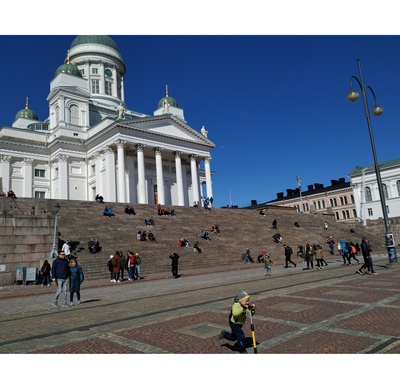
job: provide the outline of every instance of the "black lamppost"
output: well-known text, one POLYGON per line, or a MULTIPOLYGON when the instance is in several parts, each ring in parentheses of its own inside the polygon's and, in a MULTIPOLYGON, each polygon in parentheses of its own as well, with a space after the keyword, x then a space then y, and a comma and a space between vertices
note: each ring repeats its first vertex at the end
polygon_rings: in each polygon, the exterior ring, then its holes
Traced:
POLYGON ((56 246, 57 238, 57 230, 59 211, 61 207, 58 203, 54 206, 55 215, 54 230, 53 239, 53 243, 52 250, 50 254, 50 258, 56 258, 58 255, 57 244, 56 246))
POLYGON ((359 97, 359 93, 352 89, 352 79, 356 80, 360 87, 362 92, 364 108, 367 122, 372 150, 377 181, 383 215, 385 227, 385 242, 390 262, 397 262, 397 258, 393 235, 390 230, 390 227, 382 184, 379 166, 375 148, 371 122, 366 94, 366 89, 369 89, 374 99, 374 106, 371 112, 376 116, 380 116, 383 112, 383 108, 376 103, 376 97, 374 92, 370 86, 364 86, 361 70, 360 61, 361 60, 357 59, 360 80, 356 76, 351 76, 350 81, 350 90, 347 95, 347 100, 354 103, 359 97))

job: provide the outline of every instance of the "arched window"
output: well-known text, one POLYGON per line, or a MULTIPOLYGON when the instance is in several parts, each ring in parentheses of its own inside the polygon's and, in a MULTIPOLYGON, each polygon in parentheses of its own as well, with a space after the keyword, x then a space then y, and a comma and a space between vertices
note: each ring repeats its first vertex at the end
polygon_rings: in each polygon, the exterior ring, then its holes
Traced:
POLYGON ((389 198, 388 194, 388 190, 386 184, 382 184, 383 194, 384 194, 384 198, 387 199, 389 198))
POLYGON ((335 212, 335 216, 336 220, 340 220, 339 213, 337 212, 335 212))
POLYGON ((351 195, 351 203, 354 204, 354 197, 355 196, 351 195))
POLYGON ((372 196, 371 189, 369 187, 365 187, 365 201, 368 202, 372 202, 372 196))
POLYGON ((80 124, 79 117, 79 107, 75 105, 72 105, 70 108, 71 115, 70 119, 70 123, 74 125, 78 125, 80 124))
POLYGON ((330 200, 330 206, 333 207, 334 205, 332 197, 330 200))
POLYGON ((347 197, 345 195, 344 197, 344 204, 347 205, 348 203, 347 197))
POLYGON ((397 187, 398 196, 400 196, 400 181, 399 179, 396 183, 397 187))
POLYGON ((344 205, 344 202, 343 197, 340 197, 340 204, 343 205, 344 205))

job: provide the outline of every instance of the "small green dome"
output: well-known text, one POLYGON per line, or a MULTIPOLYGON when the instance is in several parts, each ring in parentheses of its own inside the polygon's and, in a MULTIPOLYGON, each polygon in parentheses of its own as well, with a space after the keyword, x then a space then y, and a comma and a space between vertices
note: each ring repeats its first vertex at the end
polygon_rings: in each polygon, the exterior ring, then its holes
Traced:
POLYGON ((113 40, 113 39, 106 35, 80 35, 75 38, 71 44, 70 49, 71 49, 79 45, 86 44, 97 44, 107 46, 114 49, 118 52, 120 52, 118 47, 114 41, 113 40))
POLYGON ((19 111, 16 115, 15 120, 16 120, 19 118, 29 119, 34 120, 38 120, 38 118, 35 112, 26 106, 25 108, 19 111))
POLYGON ((78 78, 83 78, 81 73, 79 69, 73 64, 69 63, 65 63, 65 64, 60 65, 57 69, 55 73, 55 77, 56 76, 61 73, 69 74, 75 76, 80 77, 78 78))
POLYGON ((179 108, 178 104, 176 100, 170 96, 166 96, 162 98, 161 98, 158 104, 158 108, 159 108, 163 107, 164 103, 165 99, 166 100, 170 107, 174 107, 179 108))

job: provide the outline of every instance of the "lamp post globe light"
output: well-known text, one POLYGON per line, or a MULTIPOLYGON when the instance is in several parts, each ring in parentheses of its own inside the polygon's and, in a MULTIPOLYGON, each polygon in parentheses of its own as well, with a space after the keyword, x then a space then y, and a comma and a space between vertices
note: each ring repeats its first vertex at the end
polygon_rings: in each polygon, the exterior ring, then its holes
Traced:
POLYGON ((360 96, 358 92, 352 88, 352 80, 356 81, 361 89, 364 107, 369 133, 371 146, 374 160, 374 164, 378 187, 384 222, 385 226, 385 242, 388 253, 389 261, 391 263, 397 262, 397 258, 393 234, 391 233, 387 210, 380 172, 373 135, 366 92, 367 88, 371 92, 374 99, 374 106, 371 112, 376 116, 380 116, 383 112, 383 108, 376 103, 376 97, 374 92, 370 86, 365 86, 363 81, 360 63, 360 59, 357 59, 357 63, 359 72, 359 79, 354 76, 350 76, 350 90, 347 95, 347 100, 350 102, 356 102, 360 96))
POLYGON ((57 244, 57 230, 59 211, 61 207, 58 203, 54 206, 55 217, 54 226, 53 240, 53 244, 52 249, 50 254, 50 258, 56 258, 58 255, 57 244))

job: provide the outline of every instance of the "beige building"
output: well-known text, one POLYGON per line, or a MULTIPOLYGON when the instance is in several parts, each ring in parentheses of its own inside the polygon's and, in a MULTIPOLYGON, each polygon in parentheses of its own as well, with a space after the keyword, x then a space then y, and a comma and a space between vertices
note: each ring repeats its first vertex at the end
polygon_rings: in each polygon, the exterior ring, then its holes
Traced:
POLYGON ((266 206, 275 205, 287 207, 294 207, 298 212, 305 213, 321 213, 334 214, 336 220, 340 222, 350 222, 358 221, 358 217, 353 193, 353 189, 350 182, 345 182, 345 178, 340 178, 337 180, 331 179, 331 185, 326 187, 323 184, 317 183, 307 186, 307 190, 303 190, 299 182, 298 188, 294 189, 286 189, 286 195, 282 192, 277 193, 277 198, 273 200, 257 205, 256 208, 261 208, 266 206))

